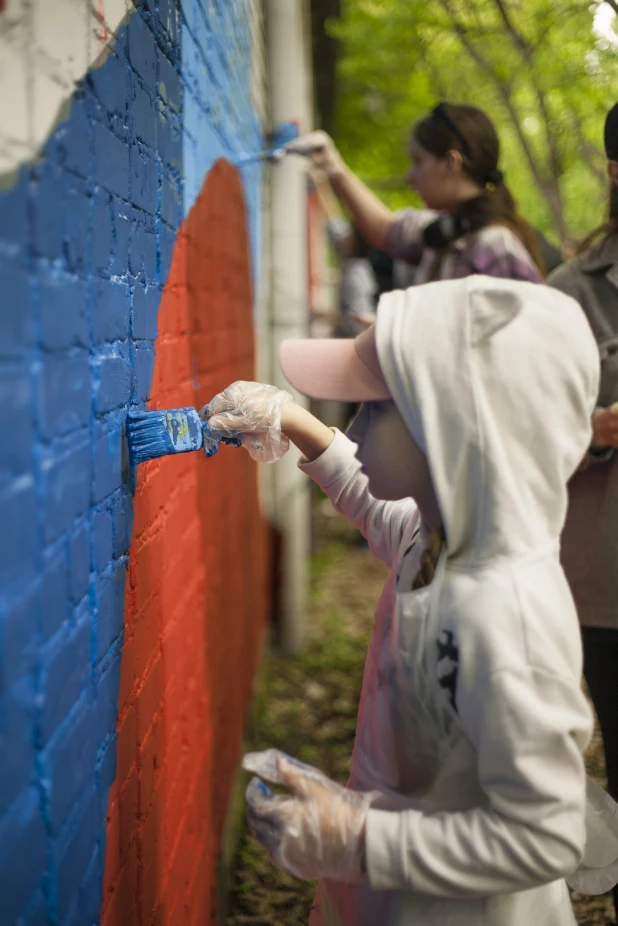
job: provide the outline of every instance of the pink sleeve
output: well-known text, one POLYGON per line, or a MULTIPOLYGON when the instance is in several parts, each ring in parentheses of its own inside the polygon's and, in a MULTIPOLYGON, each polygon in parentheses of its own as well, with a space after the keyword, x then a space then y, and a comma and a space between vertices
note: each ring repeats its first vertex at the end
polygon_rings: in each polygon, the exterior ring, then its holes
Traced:
POLYGON ((405 530, 410 527, 412 521, 421 522, 418 508, 411 498, 398 501, 378 501, 369 493, 367 477, 360 471, 360 464, 354 455, 356 445, 336 429, 335 437, 325 452, 315 461, 299 464, 299 468, 313 479, 328 496, 335 509, 343 514, 358 528, 368 541, 372 553, 383 562, 390 566, 396 558, 405 530))

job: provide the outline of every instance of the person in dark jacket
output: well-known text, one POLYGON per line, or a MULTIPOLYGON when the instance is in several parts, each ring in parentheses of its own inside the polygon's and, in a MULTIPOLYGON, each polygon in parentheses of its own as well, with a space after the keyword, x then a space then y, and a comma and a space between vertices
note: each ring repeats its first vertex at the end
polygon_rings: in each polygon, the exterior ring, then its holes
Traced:
MULTIPOLYGON (((584 650, 584 672, 603 735, 607 769, 608 789, 614 798, 618 797, 618 455, 616 451, 618 444, 618 102, 608 114, 605 126, 605 148, 608 160, 607 170, 610 179, 609 220, 587 239, 578 255, 554 271, 548 278, 548 284, 577 299, 585 312, 598 344, 601 357, 601 379, 598 406, 593 417, 593 442, 582 466, 572 479, 569 488, 569 510, 562 540, 562 562, 576 602, 582 627, 584 650)), ((618 888, 614 888, 614 901, 618 911, 618 888)))

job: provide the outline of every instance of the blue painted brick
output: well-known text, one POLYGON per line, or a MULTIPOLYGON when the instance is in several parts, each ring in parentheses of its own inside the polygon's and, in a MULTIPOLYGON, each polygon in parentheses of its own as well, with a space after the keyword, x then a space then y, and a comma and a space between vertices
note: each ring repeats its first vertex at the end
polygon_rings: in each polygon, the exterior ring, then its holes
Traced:
POLYGON ((124 115, 127 95, 127 67, 113 54, 109 54, 103 65, 97 68, 92 68, 88 75, 91 82, 96 96, 106 112, 124 115))
POLYGON ((40 592, 41 610, 41 626, 43 635, 46 640, 53 636, 69 617, 69 570, 66 553, 66 547, 62 542, 55 546, 47 548, 44 555, 40 592))
POLYGON ((172 54, 176 54, 178 50, 178 11, 175 3, 171 0, 160 0, 159 5, 159 15, 160 27, 167 35, 170 49, 172 54))
POLYGON ((37 630, 39 610, 39 601, 38 590, 33 583, 25 593, 17 599, 0 606, 0 695, 7 691, 23 675, 31 671, 36 656, 37 630))
POLYGON ((2 260, 0 264, 0 285, 2 293, 2 303, 3 307, 0 313, 0 358, 18 357, 26 351, 32 342, 33 333, 30 288, 28 277, 25 270, 21 268, 15 263, 2 260))
POLYGON ((97 423, 95 434, 94 459, 94 477, 93 500, 95 504, 100 502, 112 493, 121 487, 123 462, 122 457, 122 432, 120 422, 97 423))
POLYGON ((45 831, 39 808, 39 800, 37 792, 32 788, 27 788, 20 799, 0 825, 0 922, 7 925, 15 923, 20 915, 26 908, 31 897, 43 876, 45 867, 45 831))
POLYGON ((56 137, 61 163, 70 171, 83 178, 87 178, 89 173, 90 145, 89 119, 85 99, 73 99, 69 114, 58 130, 56 137))
POLYGON ((39 548, 37 526, 37 499, 33 481, 30 476, 22 476, 5 486, 0 494, 0 523, 11 526, 10 530, 0 530, 0 588, 7 594, 9 589, 33 578, 36 571, 36 564, 39 548))
POLYGON ((135 133, 138 139, 151 148, 155 147, 156 141, 156 122, 157 114, 155 106, 147 92, 141 87, 137 78, 132 78, 132 88, 135 95, 133 106, 134 122, 135 133))
POLYGON ((99 922, 102 899, 102 877, 100 856, 96 849, 79 891, 78 906, 74 921, 72 926, 83 926, 83 924, 91 924, 99 922))
POLYGON ((132 210, 131 232, 131 236, 129 252, 129 271, 135 277, 142 277, 144 274, 145 252, 146 245, 145 216, 135 210, 132 210))
POLYGON ((98 743, 104 743, 115 732, 118 707, 118 694, 120 682, 120 664, 121 658, 120 645, 112 650, 109 658, 103 660, 105 668, 96 679, 96 699, 95 703, 97 738, 98 743))
POLYGON ((132 500, 128 492, 123 491, 115 501, 111 509, 112 520, 113 554, 115 559, 128 553, 131 538, 132 516, 132 500))
POLYGON ((195 111, 201 109, 203 102, 202 97, 203 95, 198 76, 204 71, 201 57, 193 39, 189 38, 187 44, 183 44, 182 78, 184 86, 184 122, 189 131, 193 131, 197 121, 195 111))
POLYGON ((159 242, 159 278, 161 283, 165 283, 168 277, 171 265, 174 246, 175 244, 175 235, 174 231, 165 225, 162 225, 160 229, 159 242))
POLYGON ((197 15, 195 19, 195 40, 204 53, 208 52, 210 48, 214 48, 219 43, 227 44, 224 30, 223 19, 216 16, 222 12, 217 8, 217 4, 202 3, 198 0, 197 7, 197 15))
POLYGON ((54 351, 77 345, 87 346, 88 340, 86 309, 86 286, 84 281, 75 276, 48 273, 41 277, 40 337, 42 347, 47 350, 54 351))
POLYGON ((96 794, 92 787, 85 804, 80 809, 77 821, 71 820, 71 831, 63 840, 64 845, 59 849, 58 868, 58 918, 60 923, 67 923, 69 914, 75 902, 78 887, 82 883, 93 857, 93 848, 96 844, 97 821, 96 808, 96 794))
POLYGON ((164 55, 159 55, 159 94, 164 103, 177 113, 180 109, 180 79, 172 65, 164 55))
POLYGON ((162 162, 169 168, 180 173, 182 170, 182 135, 179 127, 177 118, 159 113, 157 117, 157 151, 162 162))
POLYGON ((157 213, 157 189, 158 185, 157 166, 154 160, 148 155, 144 149, 137 145, 133 145, 130 153, 132 202, 137 206, 152 215, 157 213))
POLYGON ((143 287, 137 284, 134 291, 133 302, 132 323, 131 328, 133 338, 149 340, 154 340, 157 335, 157 318, 160 300, 160 293, 157 287, 149 286, 143 287))
POLYGON ((152 34, 142 19, 139 15, 130 16, 128 32, 129 57, 133 67, 146 83, 150 87, 154 90, 156 73, 156 48, 154 39, 152 34))
POLYGON ((129 268, 132 275, 136 277, 142 277, 147 281, 154 281, 157 267, 157 246, 154 220, 151 216, 134 209, 132 212, 131 239, 129 253, 129 268))
POLYGON ((130 211, 129 207, 115 200, 113 206, 113 224, 114 250, 112 260, 112 273, 118 276, 122 276, 126 274, 127 270, 131 225, 130 211))
POLYGON ((81 601, 88 591, 90 567, 90 535, 87 523, 83 522, 76 527, 69 537, 69 582, 71 600, 75 604, 81 601))
POLYGON ((131 373, 128 358, 121 349, 114 349, 113 352, 99 353, 94 361, 95 377, 95 409, 97 414, 103 414, 115 408, 125 405, 129 401, 131 385, 131 373))
POLYGON ((83 697, 79 704, 71 714, 42 753, 43 761, 49 789, 49 819, 52 836, 59 835, 81 795, 88 792, 94 785, 94 774, 96 759, 96 747, 92 711, 87 698, 83 697))
POLYGON ((42 463, 42 482, 44 510, 45 541, 49 542, 71 527, 73 523, 88 507, 91 481, 91 449, 86 435, 76 434, 62 447, 47 451, 44 455, 42 463))
POLYGON ((28 168, 22 167, 19 172, 17 181, 11 189, 0 192, 0 242, 3 248, 10 253, 19 253, 25 251, 29 236, 27 203, 28 191, 28 168))
POLYGON ((49 644, 42 654, 42 704, 40 720, 41 739, 44 745, 49 740, 73 707, 88 684, 90 676, 90 657, 91 627, 90 620, 83 618, 74 630, 65 625, 49 644))
POLYGON ((44 895, 39 887, 32 896, 22 917, 18 922, 17 926, 47 926, 48 922, 48 913, 44 895))
POLYGON ((158 0, 138 0, 136 5, 138 9, 142 9, 145 14, 145 20, 148 26, 148 28, 152 30, 153 34, 156 34, 158 26, 158 22, 156 13, 157 11, 158 0))
POLYGON ((183 207, 181 191, 172 177, 167 177, 162 181, 161 198, 161 219, 173 228, 178 228, 182 220, 182 211, 183 207))
POLYGON ((86 425, 88 421, 90 402, 90 371, 87 351, 76 351, 69 353, 55 354, 44 358, 41 367, 38 389, 38 402, 40 429, 43 437, 48 439, 58 435, 62 435, 86 425))
POLYGON ((64 207, 65 215, 65 241, 67 265, 73 272, 78 273, 84 271, 90 224, 90 200, 82 183, 78 186, 78 181, 69 174, 65 174, 65 183, 64 207))
POLYGON ((181 45, 184 47, 186 40, 190 39, 191 33, 195 27, 196 8, 195 5, 194 0, 180 0, 180 6, 182 13, 182 18, 183 24, 181 28, 183 32, 181 45))
POLYGON ((134 403, 139 403, 147 400, 150 392, 154 362, 154 347, 146 341, 135 345, 134 356, 134 374, 133 395, 132 399, 134 403))
POLYGON ((125 143, 114 135, 100 123, 96 123, 94 127, 94 149, 96 153, 95 172, 95 181, 113 193, 126 200, 128 196, 129 168, 128 148, 125 143))
POLYGON ((124 283, 119 281, 95 280, 93 320, 93 340, 97 345, 105 341, 125 340, 129 333, 130 311, 130 300, 129 287, 124 283))
MULTIPOLYGON (((22 790, 28 786, 34 773, 34 752, 35 694, 32 677, 26 676, 11 688, 3 698, 2 707, 0 714, 0 746, 2 750, 2 761, 0 765, 0 819, 22 790)), ((0 841, 0 855, 4 847, 0 841)))
MULTIPOLYGON (((171 122, 171 132, 169 138, 169 148, 166 153, 167 163, 180 179, 183 169, 183 138, 182 123, 178 117, 174 117, 167 120, 171 122)), ((259 146, 255 145, 256 149, 259 146)))
POLYGON ((96 193, 94 200, 92 226, 92 260, 95 270, 108 276, 111 263, 114 243, 113 238, 112 216, 113 212, 110 195, 105 191, 100 189, 96 193))
MULTIPOLYGON (((99 818, 104 821, 106 817, 108 809, 108 799, 109 791, 115 779, 117 764, 116 760, 117 754, 117 736, 114 728, 102 755, 98 762, 96 773, 97 790, 99 795, 99 818)), ((116 700, 118 695, 116 691, 116 700)))
POLYGON ((157 281, 158 266, 157 253, 157 239, 153 222, 149 231, 145 234, 144 249, 144 277, 146 282, 153 283, 157 281))
POLYGON ((126 565, 124 561, 115 561, 105 575, 98 578, 96 587, 97 597, 96 659, 98 661, 105 656, 113 642, 122 634, 124 623, 124 586, 126 574, 126 565))
POLYGON ((63 172, 48 163, 43 163, 35 190, 34 207, 34 247, 36 253, 52 259, 61 257, 62 251, 64 206, 63 199, 63 172))
POLYGON ((92 536, 94 567, 97 573, 103 572, 109 564, 112 558, 112 519, 110 511, 106 508, 93 512, 92 521, 92 536))
POLYGON ((33 465, 32 443, 33 439, 32 416, 31 378, 25 365, 5 364, 0 367, 0 433, 6 436, 0 442, 0 488, 9 479, 32 471, 33 465))

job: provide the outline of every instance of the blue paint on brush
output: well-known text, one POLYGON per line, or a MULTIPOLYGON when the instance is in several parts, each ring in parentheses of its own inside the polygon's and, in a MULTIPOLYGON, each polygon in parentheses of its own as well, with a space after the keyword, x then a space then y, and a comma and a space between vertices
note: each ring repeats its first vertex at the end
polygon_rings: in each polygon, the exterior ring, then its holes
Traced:
POLYGON ((127 435, 132 462, 135 464, 162 456, 202 449, 203 443, 202 423, 196 410, 190 407, 158 411, 130 411, 127 417, 127 435))
POLYGON ((222 434, 209 428, 207 421, 203 421, 194 407, 184 407, 179 409, 129 412, 127 416, 127 436, 131 460, 134 465, 158 457, 203 449, 207 457, 213 456, 218 450, 221 443, 240 448, 242 441, 234 435, 222 434))
POLYGON ((270 799, 274 797, 274 792, 259 778, 257 778, 255 787, 260 794, 267 799, 270 799))

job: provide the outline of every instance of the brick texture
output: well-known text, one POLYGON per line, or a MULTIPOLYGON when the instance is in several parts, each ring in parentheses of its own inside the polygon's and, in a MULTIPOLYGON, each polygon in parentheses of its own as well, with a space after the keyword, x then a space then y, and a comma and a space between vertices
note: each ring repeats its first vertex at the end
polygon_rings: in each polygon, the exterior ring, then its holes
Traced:
MULTIPOLYGON (((251 81, 251 50, 261 34, 247 13, 255 0, 140 0, 118 27, 106 52, 75 86, 73 70, 93 57, 73 41, 62 116, 38 153, 0 187, 0 414, 6 439, 0 445, 0 763, 0 920, 1 926, 204 923, 216 917, 215 863, 228 789, 239 753, 250 688, 267 612, 267 539, 258 504, 255 466, 245 453, 226 448, 209 461, 197 453, 153 462, 131 471, 123 432, 130 405, 201 405, 233 379, 253 377, 252 276, 260 270, 256 262, 261 169, 251 166, 241 177, 224 159, 261 146, 261 128, 251 81)), ((13 24, 42 42, 49 54, 6 57, 15 72, 15 93, 28 82, 33 125, 46 106, 43 89, 64 70, 45 72, 55 51, 48 2, 33 0, 13 24)), ((91 45, 108 37, 104 0, 82 6, 73 33, 91 45)))
MULTIPOLYGON (((226 448, 208 462, 199 455, 164 458, 141 465, 134 503, 135 520, 125 601, 125 629, 121 668, 121 700, 118 718, 118 773, 109 798, 107 850, 103 924, 123 924, 123 905, 115 901, 118 890, 129 891, 141 922, 208 922, 215 914, 213 895, 216 856, 230 782, 238 757, 241 731, 265 617, 265 530, 258 509, 255 468, 246 454, 226 448), (196 907, 196 878, 202 891, 196 907)), ((232 380, 253 377, 250 274, 242 192, 236 172, 223 162, 217 162, 178 237, 158 316, 159 332, 150 401, 152 407, 200 406, 232 380)))

